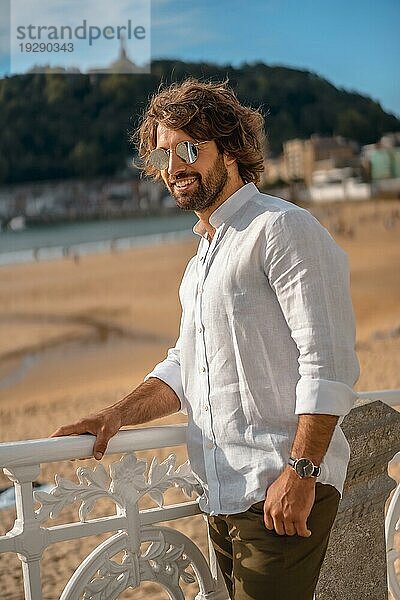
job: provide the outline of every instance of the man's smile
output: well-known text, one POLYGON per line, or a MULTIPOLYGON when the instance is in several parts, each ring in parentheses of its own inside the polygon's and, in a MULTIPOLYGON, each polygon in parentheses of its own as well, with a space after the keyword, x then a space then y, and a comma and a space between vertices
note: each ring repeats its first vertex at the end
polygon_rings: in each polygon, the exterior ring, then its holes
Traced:
POLYGON ((193 178, 188 178, 180 180, 178 180, 175 184, 176 187, 181 190, 186 189, 192 185, 197 179, 196 177, 191 177, 193 178))
POLYGON ((190 189, 194 184, 197 181, 198 177, 196 176, 185 176, 180 178, 176 178, 175 181, 174 181, 170 183, 170 187, 173 188, 173 187, 180 191, 185 191, 190 189))

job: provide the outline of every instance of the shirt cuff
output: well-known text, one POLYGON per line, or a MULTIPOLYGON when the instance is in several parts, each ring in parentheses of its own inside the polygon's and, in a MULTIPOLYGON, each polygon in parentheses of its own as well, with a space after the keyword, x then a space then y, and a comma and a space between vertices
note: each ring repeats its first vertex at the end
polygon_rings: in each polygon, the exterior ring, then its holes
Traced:
POLYGON ((325 414, 341 416, 348 414, 353 407, 354 403, 357 398, 357 394, 347 385, 341 382, 321 379, 300 378, 296 387, 296 405, 295 414, 325 414))
POLYGON ((170 387, 171 387, 178 397, 180 401, 181 405, 180 411, 187 414, 187 410, 181 378, 181 373, 180 366, 177 364, 167 360, 156 365, 152 371, 145 376, 144 381, 146 381, 150 378, 154 377, 159 379, 166 383, 170 387))

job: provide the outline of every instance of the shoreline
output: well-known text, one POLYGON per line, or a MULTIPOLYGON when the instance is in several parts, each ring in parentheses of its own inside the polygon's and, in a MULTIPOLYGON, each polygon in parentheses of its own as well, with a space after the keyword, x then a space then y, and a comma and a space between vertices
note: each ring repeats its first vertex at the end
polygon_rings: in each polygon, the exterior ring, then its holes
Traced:
POLYGON ((103 240, 71 244, 67 246, 63 245, 59 246, 55 245, 45 246, 23 250, 18 250, 10 252, 0 252, 0 267, 43 261, 54 260, 65 258, 70 258, 76 262, 83 256, 105 253, 106 252, 119 252, 138 247, 144 247, 150 245, 159 245, 165 242, 189 239, 193 233, 191 229, 186 229, 177 231, 128 237, 112 238, 103 240))
MULTIPOLYGON (((193 236, 192 226, 183 229, 179 228, 172 231, 149 232, 130 235, 115 234, 86 241, 80 241, 68 243, 44 243, 40 245, 32 244, 32 247, 18 249, 10 251, 4 250, 0 244, 0 269, 5 266, 66 258, 78 262, 82 256, 86 256, 108 252, 121 252, 134 248, 161 244, 165 242, 189 239, 193 236)), ((386 213, 386 224, 388 228, 396 226, 396 220, 400 220, 400 200, 387 199, 383 200, 374 200, 369 199, 351 202, 333 201, 319 203, 299 204, 313 215, 334 234, 346 237, 352 237, 354 233, 353 223, 341 215, 349 211, 371 213, 373 217, 379 218, 381 213, 386 213)), ((170 219, 183 221, 190 213, 181 213, 153 215, 149 217, 140 216, 132 220, 132 227, 139 221, 143 223, 150 223, 151 219, 166 223, 170 219)), ((127 222, 119 218, 93 221, 57 222, 53 224, 55 228, 65 225, 69 227, 100 224, 110 226, 117 221, 127 222)), ((28 228, 10 235, 17 236, 24 232, 33 233, 32 229, 28 228)))

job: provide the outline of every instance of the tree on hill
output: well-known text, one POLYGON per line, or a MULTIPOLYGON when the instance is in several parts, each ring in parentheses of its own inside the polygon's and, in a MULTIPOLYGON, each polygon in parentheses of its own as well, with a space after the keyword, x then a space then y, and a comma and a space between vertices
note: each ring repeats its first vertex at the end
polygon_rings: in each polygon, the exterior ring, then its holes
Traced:
POLYGON ((270 67, 262 63, 246 64, 238 67, 164 60, 153 62, 151 74, 131 75, 89 75, 30 74, 5 78, 0 81, 0 183, 7 183, 70 177, 87 177, 112 175, 125 166, 126 157, 134 151, 129 143, 129 131, 136 127, 140 115, 146 107, 149 96, 157 90, 159 85, 181 80, 189 75, 204 79, 222 80, 227 78, 236 91, 240 100, 252 106, 261 106, 266 118, 269 147, 272 153, 280 153, 283 141, 296 137, 305 139, 315 132, 324 135, 340 135, 354 139, 361 144, 376 142, 384 132, 400 130, 400 120, 393 115, 385 113, 379 104, 364 96, 338 89, 327 81, 310 72, 282 67, 270 67))

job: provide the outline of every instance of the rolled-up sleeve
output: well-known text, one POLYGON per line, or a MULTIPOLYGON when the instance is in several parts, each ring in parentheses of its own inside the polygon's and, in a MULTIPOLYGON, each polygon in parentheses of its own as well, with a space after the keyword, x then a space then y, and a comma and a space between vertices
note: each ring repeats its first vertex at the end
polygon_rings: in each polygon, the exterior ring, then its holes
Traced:
POLYGON ((297 383, 295 410, 296 414, 329 414, 343 416, 350 411, 357 396, 352 389, 359 376, 359 367, 355 349, 355 323, 350 295, 349 274, 347 256, 325 229, 308 211, 301 209, 292 209, 278 215, 269 232, 266 245, 265 270, 279 303, 291 335, 297 346, 299 354, 299 379, 297 383))
POLYGON ((154 377, 163 381, 172 388, 180 400, 181 406, 180 411, 187 414, 187 410, 183 388, 181 375, 180 354, 180 340, 179 337, 174 347, 168 350, 166 358, 155 366, 153 370, 145 376, 144 381, 147 381, 149 378, 154 377))

